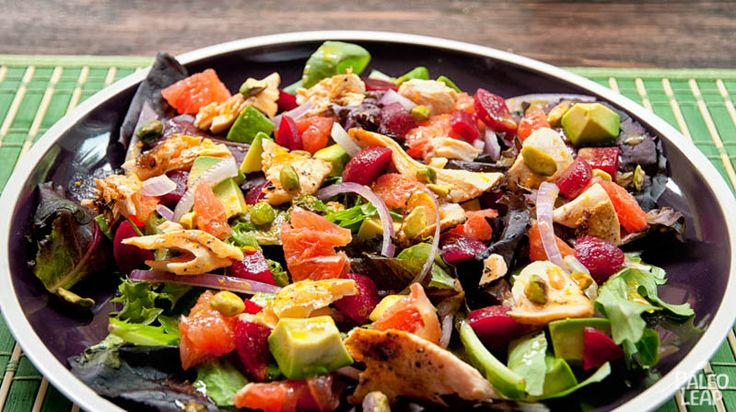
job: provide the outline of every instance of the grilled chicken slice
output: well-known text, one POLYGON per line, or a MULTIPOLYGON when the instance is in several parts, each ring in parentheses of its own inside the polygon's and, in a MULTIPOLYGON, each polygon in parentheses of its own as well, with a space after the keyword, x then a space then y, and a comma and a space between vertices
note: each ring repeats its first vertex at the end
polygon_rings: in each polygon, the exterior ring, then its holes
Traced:
POLYGON ((598 184, 594 184, 571 201, 555 209, 553 213, 554 222, 575 229, 579 232, 604 239, 616 245, 621 242, 620 233, 620 222, 612 202, 606 191, 598 184))
POLYGON ((594 313, 592 301, 586 297, 578 284, 560 267, 548 261, 536 261, 527 266, 515 277, 512 292, 514 302, 512 310, 507 313, 521 323, 539 325, 544 325, 554 320, 570 318, 589 317, 594 313), (543 300, 538 296, 531 301, 527 291, 527 285, 533 281, 543 282, 543 300))
POLYGON ((258 316, 267 325, 274 327, 280 318, 307 318, 319 314, 324 314, 320 311, 327 308, 332 303, 346 296, 354 295, 358 292, 355 280, 345 279, 329 279, 317 281, 307 280, 298 281, 283 288, 267 304, 258 316))
POLYGON ((308 101, 312 103, 307 115, 319 115, 328 110, 333 103, 342 106, 353 106, 361 104, 365 96, 365 85, 358 75, 350 73, 337 75, 321 80, 320 82, 308 89, 303 88, 297 89, 297 104, 302 105, 308 101))
POLYGON ((222 241, 206 232, 199 230, 176 230, 161 234, 129 238, 122 241, 122 243, 149 250, 164 249, 172 249, 183 253, 179 256, 170 259, 158 261, 149 260, 144 263, 156 270, 168 271, 180 275, 192 275, 206 273, 216 269, 229 266, 235 261, 243 260, 243 252, 239 249, 222 241))
POLYGON ((429 107, 432 115, 436 115, 451 112, 454 108, 459 94, 453 89, 441 82, 434 80, 411 79, 401 84, 398 93, 417 104, 429 107))
MULTIPOLYGON (((503 179, 503 175, 499 173, 485 173, 471 172, 464 170, 431 168, 436 172, 436 184, 450 188, 445 200, 458 203, 476 198, 486 191, 492 188, 503 179)), ((389 148, 393 151, 392 162, 399 173, 415 178, 418 170, 429 167, 411 158, 396 141, 386 136, 361 129, 352 128, 347 132, 352 140, 362 148, 373 146, 380 146, 389 148)))
POLYGON ((122 165, 127 174, 135 174, 142 180, 163 174, 170 170, 181 169, 189 169, 197 156, 206 156, 226 158, 233 156, 224 144, 216 144, 210 139, 197 136, 175 135, 162 141, 152 149, 140 155, 137 159, 127 161, 122 165))
POLYGON ((382 331, 357 328, 350 332, 345 344, 354 360, 366 363, 366 370, 360 374, 358 386, 350 401, 356 403, 360 402, 369 392, 378 391, 384 393, 392 402, 399 396, 404 396, 414 399, 428 401, 445 406, 442 395, 456 394, 461 398, 472 401, 478 401, 496 398, 495 392, 488 382, 476 369, 464 362, 448 351, 426 340, 404 331, 392 330, 382 331))
POLYGON ((332 163, 300 154, 291 153, 285 148, 268 139, 263 140, 262 166, 265 177, 271 184, 263 190, 266 201, 272 205, 278 205, 289 201, 301 195, 315 193, 320 187, 332 169, 332 163), (287 166, 291 166, 299 177, 299 188, 291 191, 284 190, 280 180, 280 171, 287 166))

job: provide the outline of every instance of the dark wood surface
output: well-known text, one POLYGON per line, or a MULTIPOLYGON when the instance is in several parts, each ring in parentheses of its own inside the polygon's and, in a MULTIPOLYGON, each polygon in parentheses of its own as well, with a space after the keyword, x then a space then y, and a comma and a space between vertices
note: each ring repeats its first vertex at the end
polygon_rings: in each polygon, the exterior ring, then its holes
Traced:
POLYGON ((559 65, 579 66, 680 67, 736 67, 736 1, 632 1, 610 2, 511 1, 375 0, 281 0, 277 1, 199 0, 168 1, 117 0, 0 0, 0 53, 31 54, 80 54, 151 55, 160 49, 178 53, 216 43, 250 36, 293 31, 329 29, 355 29, 396 31, 437 36, 467 41, 511 51, 559 65))

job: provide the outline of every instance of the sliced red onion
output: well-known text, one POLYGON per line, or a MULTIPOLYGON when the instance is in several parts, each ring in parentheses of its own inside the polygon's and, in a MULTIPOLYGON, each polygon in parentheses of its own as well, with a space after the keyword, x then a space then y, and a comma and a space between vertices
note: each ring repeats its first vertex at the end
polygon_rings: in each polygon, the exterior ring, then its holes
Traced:
POLYGON ((166 175, 162 174, 148 179, 143 182, 142 187, 141 193, 146 196, 150 196, 155 197, 162 196, 176 190, 177 186, 175 182, 166 175))
POLYGON ((380 219, 383 232, 383 240, 381 250, 381 254, 387 257, 393 257, 395 250, 392 240, 394 233, 393 221, 388 208, 381 198, 376 195, 369 187, 355 183, 349 182, 329 186, 318 191, 316 195, 319 199, 323 200, 345 193, 354 193, 359 195, 372 204, 376 209, 380 219))
POLYGON ((348 134, 338 122, 333 122, 331 133, 332 138, 347 154, 351 156, 355 156, 361 149, 350 137, 348 134))
POLYGON ((417 104, 393 90, 389 88, 378 101, 378 104, 381 105, 386 106, 392 103, 399 103, 405 108, 410 111, 417 106, 417 104))
POLYGON ((472 144, 475 148, 482 152, 483 152, 485 147, 485 143, 484 140, 478 139, 476 139, 472 144))
POLYGON ((295 108, 289 111, 280 114, 274 117, 273 122, 276 127, 280 126, 280 121, 283 115, 287 115, 295 121, 299 119, 305 115, 309 111, 313 105, 311 101, 307 101, 302 105, 295 108))
POLYGON ((197 184, 204 182, 213 186, 228 178, 237 176, 238 172, 238 168, 233 157, 228 157, 208 169, 190 185, 176 206, 174 212, 174 221, 178 223, 182 216, 190 211, 193 205, 194 199, 194 194, 197 184))
POLYGON ((440 217, 440 208, 439 203, 434 193, 426 187, 422 188, 429 196, 432 199, 435 210, 435 229, 432 243, 432 247, 425 263, 424 263, 420 272, 413 280, 410 284, 417 283, 422 283, 431 269, 438 251, 441 230, 440 217))
POLYGON ((553 222, 553 215, 554 203, 558 195, 559 191, 558 187, 554 184, 549 182, 543 182, 540 186, 537 195, 536 204, 537 222, 540 232, 541 239, 544 249, 549 261, 563 268, 563 262, 554 231, 553 222))
POLYGON ((453 323, 454 323, 454 314, 448 314, 442 319, 441 326, 441 336, 439 342, 439 346, 443 348, 447 348, 450 342, 450 341, 454 327, 453 323))
POLYGON ((228 276, 212 274, 188 275, 178 275, 169 272, 148 270, 142 270, 136 269, 131 272, 130 278, 134 280, 141 281, 163 283, 171 283, 230 291, 234 292, 252 294, 261 292, 274 294, 278 293, 281 289, 280 287, 261 282, 228 276))
POLYGON ((158 214, 164 218, 168 220, 173 220, 174 214, 174 212, 170 209, 162 204, 158 204, 155 209, 158 214))
POLYGON ((341 375, 349 378, 358 382, 361 372, 360 370, 354 367, 350 366, 346 366, 340 368, 336 370, 337 373, 341 375))
POLYGON ((492 129, 486 128, 484 136, 484 141, 485 145, 483 150, 485 154, 489 155, 490 158, 495 161, 499 159, 501 152, 501 148, 499 144, 497 135, 492 129))
POLYGON ((593 102, 597 99, 592 96, 577 94, 568 94, 551 93, 547 94, 530 94, 513 97, 506 99, 507 106, 511 112, 518 112, 522 110, 522 104, 525 102, 533 102, 542 101, 548 104, 556 103, 562 100, 571 100, 585 102, 593 102))

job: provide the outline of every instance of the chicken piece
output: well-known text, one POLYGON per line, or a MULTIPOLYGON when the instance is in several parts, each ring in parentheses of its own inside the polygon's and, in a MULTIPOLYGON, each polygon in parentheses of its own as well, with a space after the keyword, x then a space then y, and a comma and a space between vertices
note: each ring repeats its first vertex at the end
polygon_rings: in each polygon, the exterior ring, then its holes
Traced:
POLYGON ((229 98, 224 102, 220 103, 214 102, 202 107, 197 114, 194 122, 194 126, 202 130, 208 130, 214 134, 222 132, 231 126, 239 114, 245 107, 245 99, 242 94, 238 93, 229 98))
POLYGON ((175 135, 162 141, 152 149, 142 154, 135 160, 127 161, 122 165, 127 174, 135 174, 142 180, 163 174, 171 170, 190 168, 196 157, 201 156, 222 157, 220 158, 232 157, 231 153, 225 145, 215 143, 210 139, 197 136, 175 135))
POLYGON ((479 286, 483 287, 500 278, 506 275, 508 271, 508 267, 504 259, 501 255, 493 253, 483 261, 483 269, 481 278, 479 282, 479 286))
POLYGON ((158 202, 157 198, 143 195, 140 191, 142 188, 142 183, 138 177, 134 175, 110 175, 102 179, 96 179, 95 183, 99 193, 98 198, 87 202, 86 203, 94 207, 97 202, 102 202, 112 211, 111 222, 122 216, 134 216, 139 219, 145 221, 154 210, 158 202))
POLYGON ((429 162, 430 159, 438 157, 449 159, 454 159, 468 161, 472 161, 481 154, 481 150, 470 144, 464 141, 448 137, 439 137, 431 139, 429 149, 424 158, 425 162, 429 162))
POLYGON ((536 261, 527 266, 515 277, 512 289, 512 293, 514 301, 512 310, 507 313, 521 323, 537 325, 544 325, 554 320, 569 318, 591 317, 594 312, 592 301, 586 297, 583 291, 568 273, 558 266, 548 261, 536 261), (527 285, 535 280, 544 284, 539 286, 543 289, 544 299, 532 298, 527 294, 527 285))
POLYGON ((145 263, 155 270, 169 271, 179 275, 192 275, 206 273, 216 269, 229 266, 235 261, 243 260, 243 252, 238 248, 222 241, 206 232, 199 230, 179 230, 155 235, 128 238, 122 241, 123 244, 130 245, 149 250, 166 249, 172 249, 183 253, 182 255, 165 260, 159 261, 148 260, 145 263))
POLYGON ((392 401, 401 396, 447 406, 440 395, 456 394, 461 398, 471 401, 482 401, 497 397, 494 390, 480 372, 458 358, 450 352, 426 340, 407 332, 395 330, 382 331, 358 328, 351 331, 345 342, 346 347, 355 361, 366 363, 366 370, 359 375, 359 384, 350 401, 358 404, 369 392, 378 391, 383 393, 392 401))
POLYGON ((594 184, 571 201, 559 207, 553 211, 553 221, 571 228, 575 228, 578 232, 604 239, 617 246, 621 241, 620 234, 620 222, 612 202, 606 191, 598 184, 594 184))
MULTIPOLYGON (((449 187, 449 191, 446 197, 447 201, 458 203, 473 199, 479 196, 484 192, 492 188, 504 178, 502 173, 484 173, 455 169, 443 169, 431 167, 436 173, 436 185, 449 187)), ((392 161, 397 171, 402 174, 414 178, 419 170, 429 167, 411 158, 395 140, 380 134, 353 128, 347 131, 352 140, 362 148, 374 146, 388 147, 393 152, 392 161)))
POLYGON ((399 88, 398 93, 417 104, 429 107, 432 115, 436 115, 451 112, 454 108, 459 94, 453 89, 441 82, 434 80, 411 79, 401 84, 399 88))
POLYGON ((523 142, 523 146, 531 146, 537 148, 551 157, 555 161, 556 167, 555 173, 550 176, 542 176, 535 173, 526 165, 523 157, 519 155, 512 166, 507 173, 507 178, 512 185, 518 185, 527 188, 537 189, 543 181, 554 182, 559 176, 574 160, 558 132, 549 128, 542 128, 535 131, 523 142))
POLYGON ((323 160, 289 152, 287 149, 268 139, 263 139, 262 167, 266 178, 271 184, 263 190, 266 201, 272 205, 278 205, 289 201, 298 196, 315 193, 320 187, 332 169, 332 163, 323 160), (280 171, 287 166, 291 166, 299 177, 299 189, 288 191, 283 188, 280 179, 280 171))
POLYGON ((308 89, 301 88, 297 90, 297 103, 301 105, 309 101, 312 105, 306 115, 310 116, 322 115, 333 103, 342 106, 356 106, 362 103, 365 96, 365 85, 361 79, 355 74, 349 73, 347 74, 339 74, 322 80, 317 84, 308 89))
MULTIPOLYGON (((440 205, 440 227, 443 232, 444 230, 458 225, 464 223, 467 219, 464 209, 458 203, 444 203, 440 205)), ((434 215, 433 209, 428 213, 432 218, 419 234, 416 238, 425 238, 433 235, 435 230, 434 215)), ((410 239, 406 239, 406 235, 403 230, 398 233, 399 242, 403 244, 408 243, 410 239)))
POLYGON ((345 296, 355 295, 358 291, 355 281, 350 279, 331 279, 317 281, 307 280, 297 281, 281 289, 273 299, 269 300, 266 306, 258 315, 263 323, 274 328, 280 318, 306 318, 314 315, 323 314, 320 310, 325 309, 332 303, 345 296))
POLYGON ((268 76, 261 80, 267 85, 263 90, 249 97, 245 101, 246 105, 250 104, 255 108, 259 110, 271 118, 275 116, 278 110, 279 86, 281 81, 280 76, 276 71, 268 76))

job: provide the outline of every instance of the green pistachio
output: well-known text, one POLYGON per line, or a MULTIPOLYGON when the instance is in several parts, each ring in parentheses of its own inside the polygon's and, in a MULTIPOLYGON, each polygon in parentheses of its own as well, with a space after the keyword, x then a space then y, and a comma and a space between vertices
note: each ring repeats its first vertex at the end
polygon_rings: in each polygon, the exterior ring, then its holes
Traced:
POLYGON ((242 313, 245 309, 244 301, 239 297, 233 293, 228 291, 220 291, 211 298, 209 303, 211 307, 226 316, 234 316, 242 313))
POLYGON ((540 276, 536 275, 532 275, 529 280, 524 289, 524 292, 527 298, 533 303, 539 305, 545 305, 547 302, 547 296, 548 288, 546 283, 540 276))
POLYGON ((283 188, 287 191, 291 191, 298 190, 300 187, 299 177, 295 169, 291 166, 285 166, 280 170, 279 176, 280 182, 283 188))
POLYGON ((259 202, 250 208, 250 219, 252 223, 259 226, 268 224, 272 223, 276 215, 274 210, 268 203, 264 202, 259 202))

